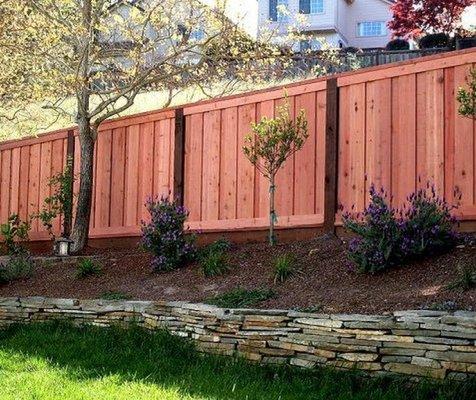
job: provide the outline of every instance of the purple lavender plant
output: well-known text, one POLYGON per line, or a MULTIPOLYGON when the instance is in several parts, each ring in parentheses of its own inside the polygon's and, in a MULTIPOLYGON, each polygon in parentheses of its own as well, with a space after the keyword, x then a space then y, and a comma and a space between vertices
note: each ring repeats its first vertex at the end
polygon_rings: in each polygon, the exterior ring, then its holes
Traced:
POLYGON ((373 184, 370 188, 370 203, 363 213, 354 215, 346 211, 343 216, 344 228, 358 236, 350 242, 349 249, 349 258, 356 265, 359 272, 366 272, 375 273, 399 262, 401 257, 400 250, 401 234, 398 221, 395 215, 395 211, 386 203, 386 193, 382 190, 378 191, 373 184))
POLYGON ((420 189, 408 196, 406 205, 401 209, 394 209, 386 202, 387 196, 384 190, 377 191, 373 184, 370 189, 370 203, 363 213, 354 215, 346 211, 343 216, 344 228, 358 236, 350 242, 348 251, 350 260, 356 265, 359 272, 367 272, 374 273, 409 261, 413 259, 429 256, 446 252, 457 244, 458 236, 454 229, 456 221, 451 212, 456 206, 451 206, 443 199, 438 196, 434 187, 428 183, 426 189, 420 189))
POLYGON ((160 198, 149 198, 145 205, 150 215, 150 222, 142 221, 141 225, 142 235, 141 246, 154 255, 152 265, 155 271, 168 271, 173 270, 192 260, 196 256, 195 240, 195 236, 186 233, 184 226, 189 214, 188 210, 175 201, 171 201, 167 195, 160 198))

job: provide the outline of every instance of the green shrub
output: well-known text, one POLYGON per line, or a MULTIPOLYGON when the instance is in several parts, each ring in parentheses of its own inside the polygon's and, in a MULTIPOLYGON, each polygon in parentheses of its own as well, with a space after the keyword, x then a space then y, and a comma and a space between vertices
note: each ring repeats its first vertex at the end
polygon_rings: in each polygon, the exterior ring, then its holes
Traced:
POLYGON ((274 292, 270 289, 261 289, 249 290, 242 288, 237 288, 230 291, 214 297, 206 301, 209 304, 215 305, 224 308, 244 308, 253 306, 261 302, 269 299, 275 296, 274 292))
POLYGON ((101 295, 101 299, 108 300, 127 300, 131 299, 131 296, 129 294, 119 291, 106 291, 101 295))
POLYGON ((23 221, 20 218, 17 214, 11 214, 6 223, 0 225, 0 232, 3 238, 3 241, 6 253, 9 255, 14 255, 27 252, 21 244, 21 242, 29 239, 29 232, 31 227, 29 222, 23 221))
POLYGON ((296 261, 296 257, 292 254, 286 254, 279 257, 274 261, 274 281, 275 283, 279 282, 283 282, 290 276, 294 273, 294 266, 296 261))
POLYGON ((100 263, 96 262, 89 258, 84 258, 79 261, 77 266, 77 270, 76 277, 79 278, 84 278, 89 276, 96 275, 100 274, 102 270, 102 265, 101 267, 100 263))
POLYGON ((204 275, 208 277, 213 276, 221 275, 225 273, 230 269, 230 265, 229 258, 226 252, 231 248, 230 242, 224 239, 220 239, 202 249, 199 253, 199 263, 203 271, 204 275))
POLYGON ((447 289, 450 290, 461 289, 462 291, 466 291, 471 289, 476 286, 476 267, 473 260, 472 262, 467 262, 463 263, 458 266, 458 273, 454 281, 447 285, 447 289))
POLYGON ((222 275, 230 269, 229 258, 227 254, 220 251, 216 252, 212 252, 208 254, 205 258, 200 258, 199 262, 205 276, 208 277, 222 275))
POLYGON ((32 275, 34 267, 34 263, 29 253, 24 252, 26 253, 22 253, 11 255, 8 259, 4 264, 0 264, 0 284, 8 283, 15 280, 28 278, 32 275))

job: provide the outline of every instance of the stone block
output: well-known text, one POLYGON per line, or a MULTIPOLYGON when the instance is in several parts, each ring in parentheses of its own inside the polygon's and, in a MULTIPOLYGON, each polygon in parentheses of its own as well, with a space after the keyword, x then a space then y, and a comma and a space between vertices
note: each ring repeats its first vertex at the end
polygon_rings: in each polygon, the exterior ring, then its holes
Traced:
POLYGON ((342 354, 338 354, 338 356, 337 357, 348 361, 352 361, 354 362, 358 361, 365 362, 369 362, 376 361, 378 358, 378 354, 366 353, 346 353, 342 354))
POLYGON ((412 357, 410 356, 400 356, 396 355, 394 356, 382 356, 381 358, 381 362, 386 363, 411 363, 412 357))
POLYGON ((384 369, 391 372, 410 375, 419 376, 437 379, 444 379, 446 374, 446 369, 435 369, 421 366, 412 364, 393 363, 389 363, 384 365, 384 369))
POLYGON ((329 319, 307 318, 296 318, 295 323, 303 325, 318 326, 322 327, 337 328, 341 328, 343 325, 342 321, 333 320, 329 319))
POLYGON ((416 356, 412 357, 411 364, 426 367, 438 369, 441 368, 441 364, 437 361, 429 358, 416 356))
POLYGON ((476 353, 469 353, 450 351, 441 352, 435 351, 429 351, 426 353, 426 357, 431 359, 448 361, 468 363, 472 363, 476 364, 476 353))

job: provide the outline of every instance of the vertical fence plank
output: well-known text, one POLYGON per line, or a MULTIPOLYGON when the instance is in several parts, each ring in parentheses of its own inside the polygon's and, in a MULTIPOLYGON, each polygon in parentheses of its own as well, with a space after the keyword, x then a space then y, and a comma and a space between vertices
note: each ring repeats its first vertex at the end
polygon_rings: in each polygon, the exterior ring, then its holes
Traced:
POLYGON ((138 171, 141 167, 139 164, 139 125, 133 125, 128 127, 126 133, 126 160, 125 183, 125 225, 128 227, 136 225, 137 217, 138 181, 138 171))
MULTIPOLYGON (((327 118, 327 90, 321 90, 316 93, 315 150, 316 159, 315 160, 315 180, 313 184, 315 188, 315 197, 314 212, 315 214, 324 216, 325 212, 325 204, 326 190, 332 191, 334 197, 329 200, 332 208, 328 210, 332 214, 327 223, 331 225, 331 229, 333 229, 337 204, 337 175, 338 129, 337 106, 338 108, 338 95, 333 101, 334 110, 327 118), (327 121, 333 121, 332 130, 333 136, 329 138, 333 144, 331 149, 327 149, 327 121), (333 169, 328 171, 330 179, 326 179, 326 167, 328 158, 330 161, 330 167, 333 169), (328 185, 332 181, 332 188, 328 185), (330 155, 331 151, 335 152, 330 155)), ((338 94, 337 81, 334 87, 338 94)), ((333 100, 335 96, 331 96, 333 100)))
MULTIPOLYGON (((367 194, 372 183, 378 188, 384 188, 388 193, 391 188, 391 170, 392 154, 391 150, 392 134, 392 130, 391 120, 392 114, 391 97, 392 89, 390 78, 373 82, 367 83, 366 104, 366 171, 367 175, 366 186, 366 192, 367 194)), ((366 198, 368 202, 368 196, 366 198)))
POLYGON ((174 125, 170 119, 166 119, 156 122, 155 127, 154 164, 154 194, 161 196, 168 196, 169 192, 181 204, 183 204, 183 181, 184 143, 183 145, 184 132, 179 131, 185 127, 184 123, 177 124, 179 116, 177 116, 174 125), (170 146, 173 139, 175 143, 174 146, 170 146), (173 159, 173 164, 171 167, 171 159, 173 159))
POLYGON ((11 178, 12 150, 5 150, 0 152, 1 159, 0 170, 0 224, 5 223, 9 217, 10 197, 11 186, 12 186, 11 178))
MULTIPOLYGON (((40 191, 39 196, 40 206, 41 208, 45 201, 51 194, 51 192, 49 183, 52 176, 51 172, 52 164, 52 153, 51 151, 52 147, 52 143, 48 141, 41 144, 40 157, 40 191)), ((42 227, 40 227, 40 231, 43 231, 42 227)))
POLYGON ((112 131, 108 130, 99 132, 97 142, 97 154, 96 197, 95 228, 105 228, 109 227, 110 219, 111 197, 111 166, 112 144, 112 131))
POLYGON ((294 184, 294 208, 289 215, 311 215, 314 213, 315 195, 315 169, 316 149, 315 145, 316 141, 316 97, 315 92, 296 96, 295 107, 295 115, 297 116, 302 109, 305 113, 308 124, 308 138, 303 147, 295 157, 294 184))
POLYGON ((112 151, 111 174, 111 189, 110 212, 110 227, 120 227, 124 226, 124 218, 125 212, 124 208, 125 196, 125 177, 126 155, 126 129, 123 127, 114 129, 112 135, 112 151))
POLYGON ((251 163, 245 156, 243 152, 243 147, 245 144, 245 137, 251 133, 251 123, 255 122, 256 108, 256 104, 248 104, 238 107, 238 151, 237 170, 238 174, 237 185, 236 215, 238 219, 253 218, 254 214, 254 200, 255 196, 254 181, 254 169, 251 163))
POLYGON ((28 216, 28 194, 29 190, 28 186, 29 174, 30 170, 29 166, 30 152, 30 146, 23 146, 20 150, 20 176, 22 181, 19 185, 19 204, 18 209, 19 215, 22 220, 27 220, 28 216))
MULTIPOLYGON (((283 216, 293 215, 294 203, 294 176, 295 170, 294 166, 295 160, 293 155, 286 160, 276 176, 275 209, 278 217, 283 216)), ((278 115, 278 108, 284 106, 286 101, 288 102, 289 112, 289 117, 294 120, 296 112, 297 112, 295 102, 296 100, 294 96, 290 96, 285 99, 276 100, 274 106, 275 106, 274 115, 276 118, 278 115)), ((260 173, 260 189, 269 186, 268 181, 264 179, 260 173)), ((264 200, 267 201, 268 193, 260 192, 260 196, 263 196, 264 200)), ((267 203, 263 203, 262 207, 267 207, 267 203)))
POLYGON ((403 205, 408 195, 415 190, 416 174, 416 120, 415 116, 416 102, 416 78, 414 74, 394 78, 392 81, 392 187, 393 205, 399 207, 403 205))
POLYGON ((148 214, 144 205, 147 199, 148 198, 153 195, 153 172, 154 174, 153 166, 154 144, 154 122, 150 122, 141 124, 140 137, 140 149, 139 162, 140 160, 139 175, 138 198, 137 211, 138 219, 135 225, 139 225, 141 220, 147 218, 148 214))
POLYGON ((454 152, 454 181, 453 185, 459 189, 462 195, 461 202, 462 207, 475 205, 474 190, 475 156, 474 154, 475 140, 472 127, 473 121, 469 118, 461 116, 457 111, 459 104, 456 100, 456 90, 465 84, 465 80, 469 73, 470 66, 454 67, 453 97, 452 98, 456 112, 453 113, 454 135, 454 148, 459 150, 454 152))
POLYGON ((203 114, 195 114, 186 117, 185 149, 185 180, 186 184, 184 189, 184 202, 190 213, 189 218, 190 221, 201 221, 202 178, 202 162, 203 124, 203 114))
POLYGON ((222 116, 223 122, 221 129, 220 160, 220 192, 219 219, 236 219, 237 179, 237 161, 238 141, 238 109, 235 107, 223 110, 222 116))
POLYGON ((221 110, 204 113, 203 132, 203 168, 202 173, 203 177, 202 186, 202 221, 211 221, 218 220, 219 212, 219 201, 220 153, 221 112, 221 110))
POLYGON ((443 70, 435 70, 418 74, 417 79, 417 171, 421 187, 425 185, 429 182, 434 185, 438 192, 443 195, 444 185, 444 105, 443 101, 444 91, 444 79, 443 70))
MULTIPOLYGON (((269 216, 269 182, 259 171, 255 170, 255 188, 254 211, 254 218, 265 218, 269 216)), ((257 111, 257 121, 260 121, 264 117, 273 118, 275 108, 273 100, 266 100, 258 104, 257 111)), ((279 208, 276 212, 280 213, 279 208)), ((277 204, 279 200, 277 195, 277 204)))
POLYGON ((9 215, 15 213, 19 214, 19 203, 20 181, 20 166, 21 152, 20 147, 15 147, 17 148, 12 149, 11 174, 10 183, 10 196, 9 215))

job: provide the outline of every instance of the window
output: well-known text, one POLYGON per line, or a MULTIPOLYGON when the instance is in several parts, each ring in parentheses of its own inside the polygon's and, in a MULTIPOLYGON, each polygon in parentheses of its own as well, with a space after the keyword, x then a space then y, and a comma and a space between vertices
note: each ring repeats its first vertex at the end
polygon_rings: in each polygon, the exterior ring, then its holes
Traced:
POLYGON ((368 37, 373 36, 385 36, 386 34, 386 29, 385 22, 381 21, 367 21, 369 22, 364 22, 358 23, 358 36, 368 37))
POLYGON ((310 14, 319 14, 324 12, 324 0, 310 0, 310 14))
POLYGON ((287 13, 289 9, 288 6, 288 0, 277 0, 277 16, 278 22, 282 22, 287 21, 287 13))
POLYGON ((288 0, 269 0, 269 14, 270 20, 275 21, 282 22, 287 21, 288 17, 288 13, 289 9, 288 4, 288 0))
POLYGON ((299 0, 299 9, 301 14, 320 14, 324 12, 324 0, 299 0))

